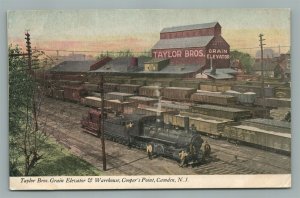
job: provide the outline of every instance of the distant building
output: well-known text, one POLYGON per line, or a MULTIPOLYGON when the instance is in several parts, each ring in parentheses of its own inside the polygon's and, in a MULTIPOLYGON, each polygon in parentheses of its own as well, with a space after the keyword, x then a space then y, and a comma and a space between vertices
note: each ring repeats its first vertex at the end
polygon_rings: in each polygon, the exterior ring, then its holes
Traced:
MULTIPOLYGON (((276 57, 270 58, 265 58, 263 59, 264 63, 263 62, 264 76, 267 77, 272 77, 270 78, 277 77, 281 77, 282 79, 286 78, 290 78, 290 54, 288 53, 286 54, 279 54, 281 55, 276 57)), ((253 70, 257 75, 261 75, 261 61, 260 59, 256 59, 254 64, 253 66, 253 70)))
MULTIPOLYGON (((264 76, 266 77, 270 77, 272 78, 276 76, 277 74, 275 70, 277 70, 279 66, 277 63, 277 61, 272 58, 267 58, 269 59, 264 59, 263 68, 264 72, 264 76)), ((253 66, 253 70, 256 75, 261 75, 262 70, 261 67, 261 63, 260 59, 256 59, 253 66)))
POLYGON ((64 61, 56 65, 50 69, 49 70, 50 73, 55 74, 61 74, 65 75, 70 74, 85 74, 90 71, 96 70, 103 66, 111 60, 113 60, 109 57, 103 57, 102 59, 95 61, 64 61))
MULTIPOLYGON (((266 59, 271 59, 279 56, 279 54, 275 52, 274 51, 273 49, 269 48, 265 48, 263 51, 263 58, 266 59)), ((260 59, 261 57, 261 52, 259 49, 256 53, 255 57, 256 59, 260 59)))

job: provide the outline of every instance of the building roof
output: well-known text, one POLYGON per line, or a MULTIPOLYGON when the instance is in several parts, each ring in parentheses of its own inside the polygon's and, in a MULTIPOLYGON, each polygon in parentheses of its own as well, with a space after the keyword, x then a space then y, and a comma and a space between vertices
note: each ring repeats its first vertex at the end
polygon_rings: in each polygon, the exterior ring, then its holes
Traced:
POLYGON ((165 39, 161 39, 151 48, 154 49, 169 49, 180 48, 199 47, 203 47, 207 45, 214 37, 215 36, 201 36, 197 37, 193 37, 181 38, 165 39))
POLYGON ((116 73, 133 72, 143 70, 144 66, 144 62, 145 62, 151 59, 150 57, 142 57, 138 58, 138 65, 136 66, 131 66, 131 63, 132 57, 119 57, 112 60, 100 68, 96 70, 89 72, 99 72, 116 73))
POLYGON ((213 22, 209 23, 197 24, 181 26, 169 27, 162 29, 161 33, 170 32, 176 32, 189 30, 202 29, 214 27, 219 23, 217 22, 213 22))
POLYGON ((138 73, 151 74, 187 74, 197 72, 203 67, 200 65, 169 65, 159 71, 141 71, 138 73))
POLYGON ((221 69, 216 69, 216 73, 215 74, 211 74, 211 69, 207 69, 203 71, 204 74, 215 79, 219 79, 217 80, 224 79, 230 79, 235 77, 231 74, 236 74, 237 72, 236 70, 229 68, 219 68, 221 69))
POLYGON ((163 61, 167 61, 170 59, 164 58, 154 58, 150 60, 149 60, 143 63, 158 63, 163 61))
POLYGON ((90 66, 97 62, 98 61, 63 61, 49 70, 51 72, 88 72, 90 70, 90 66))

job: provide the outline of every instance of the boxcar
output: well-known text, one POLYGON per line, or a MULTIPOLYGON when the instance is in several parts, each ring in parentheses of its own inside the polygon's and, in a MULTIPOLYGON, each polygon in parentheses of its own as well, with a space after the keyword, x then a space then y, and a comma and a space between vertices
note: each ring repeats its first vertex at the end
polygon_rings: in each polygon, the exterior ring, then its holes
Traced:
POLYGON ((110 100, 116 100, 123 101, 127 101, 129 98, 130 97, 134 96, 134 94, 125 93, 117 92, 110 92, 105 94, 105 99, 110 100))
POLYGON ((226 126, 224 132, 224 136, 226 136, 229 140, 233 140, 249 144, 258 146, 259 147, 269 148, 273 149, 277 151, 282 151, 285 153, 290 153, 291 151, 291 134, 271 131, 265 130, 255 127, 243 125, 240 125, 236 126, 226 126))
MULTIPOLYGON (((261 89, 262 91, 261 86, 251 85, 234 85, 233 87, 232 85, 232 90, 234 90, 240 92, 252 92, 256 93, 258 97, 261 97, 262 96, 261 89)), ((265 91, 265 97, 274 97, 274 87, 264 87, 265 91)))
POLYGON ((174 111, 188 111, 192 105, 191 103, 176 102, 172 101, 161 100, 160 103, 155 104, 155 105, 158 109, 159 105, 161 109, 169 110, 174 111))
POLYGON ((94 92, 99 91, 99 88, 97 84, 88 83, 84 83, 83 85, 84 89, 90 93, 90 92, 94 92))
POLYGON ((157 86, 143 86, 139 88, 139 95, 143 96, 152 97, 159 97, 161 93, 161 87, 157 86))
POLYGON ((162 91, 162 97, 165 99, 179 101, 189 101, 192 94, 196 92, 196 89, 191 88, 179 87, 164 87, 162 91))
POLYGON ((139 107, 134 109, 134 113, 139 114, 151 115, 152 117, 152 115, 155 116, 161 116, 165 114, 166 113, 174 113, 174 111, 167 110, 163 110, 158 108, 146 107, 139 107))
POLYGON ((278 98, 291 98, 291 88, 287 87, 278 87, 276 88, 275 89, 275 96, 278 98))
POLYGON ((71 101, 80 102, 82 97, 86 94, 86 92, 84 88, 82 87, 76 87, 68 86, 64 86, 63 88, 64 92, 63 96, 65 97, 63 98, 71 101))
POLYGON ((229 95, 222 94, 218 94, 210 92, 196 92, 198 93, 193 93, 191 96, 191 101, 199 103, 215 104, 222 105, 228 105, 236 103, 236 97, 229 95))
POLYGON ((256 118, 254 119, 245 120, 241 123, 244 125, 251 126, 259 128, 266 130, 277 132, 286 133, 291 133, 291 123, 284 121, 275 120, 269 119, 256 118))
POLYGON ((101 99, 100 97, 88 96, 83 98, 82 97, 81 103, 84 105, 92 107, 100 108, 101 106, 101 99))
POLYGON ((140 87, 141 87, 141 85, 125 84, 120 84, 119 89, 120 92, 133 94, 137 95, 140 87))
POLYGON ((180 114, 164 114, 164 123, 167 124, 171 124, 175 126, 182 127, 184 127, 184 117, 189 117, 189 126, 190 128, 195 127, 196 131, 210 135, 212 135, 218 137, 222 136, 223 131, 226 124, 230 124, 234 121, 231 120, 208 116, 200 114, 189 113, 185 112, 181 112, 180 114))
POLYGON ((203 84, 201 83, 199 87, 200 87, 200 90, 208 91, 213 92, 224 92, 230 90, 231 90, 231 86, 230 85, 226 85, 210 84, 203 84))
POLYGON ((251 118, 252 116, 250 111, 248 110, 236 108, 229 107, 225 107, 213 105, 196 105, 191 107, 191 111, 195 113, 199 113, 210 116, 216 117, 220 117, 232 120, 238 121, 242 119, 251 118))
POLYGON ((190 88, 199 89, 200 82, 198 81, 200 80, 194 79, 176 79, 172 81, 171 84, 172 87, 185 87, 190 88))
POLYGON ((123 113, 125 108, 132 105, 132 102, 122 102, 118 100, 106 100, 105 105, 105 107, 109 108, 114 111, 123 113))
POLYGON ((105 93, 110 92, 114 92, 119 91, 119 87, 120 85, 116 83, 105 83, 104 82, 103 87, 105 93))
POLYGON ((291 99, 289 98, 265 98, 265 102, 263 99, 259 98, 255 101, 255 103, 256 105, 263 106, 263 105, 268 107, 272 107, 276 108, 281 107, 285 107, 290 108, 291 106, 291 99))
POLYGON ((157 100, 159 99, 148 98, 150 97, 137 96, 133 96, 129 98, 128 101, 133 102, 133 105, 137 107, 137 106, 141 105, 152 106, 159 101, 157 100))

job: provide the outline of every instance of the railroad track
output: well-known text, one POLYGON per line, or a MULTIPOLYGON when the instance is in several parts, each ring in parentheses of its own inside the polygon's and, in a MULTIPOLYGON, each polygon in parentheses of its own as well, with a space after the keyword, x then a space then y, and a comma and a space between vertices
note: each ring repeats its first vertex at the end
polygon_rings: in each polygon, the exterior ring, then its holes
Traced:
MULTIPOLYGON (((195 167, 179 168, 175 161, 160 157, 153 160, 148 160, 144 151, 135 149, 128 150, 126 146, 106 140, 106 143, 109 148, 107 154, 108 170, 106 174, 134 175, 169 174, 258 174, 290 173, 290 157, 276 154, 249 147, 239 146, 238 147, 223 140, 216 140, 206 137, 202 137, 211 143, 213 160, 209 163, 195 167), (276 163, 273 163, 275 159, 276 163), (148 166, 151 168, 146 168, 148 166)), ((101 147, 100 140, 88 134, 82 132, 80 122, 81 116, 89 109, 74 103, 70 103, 51 99, 46 99, 46 103, 41 107, 42 113, 40 117, 42 124, 45 120, 46 126, 46 131, 56 138, 59 143, 70 149, 72 153, 84 159, 98 168, 102 169, 101 147)))

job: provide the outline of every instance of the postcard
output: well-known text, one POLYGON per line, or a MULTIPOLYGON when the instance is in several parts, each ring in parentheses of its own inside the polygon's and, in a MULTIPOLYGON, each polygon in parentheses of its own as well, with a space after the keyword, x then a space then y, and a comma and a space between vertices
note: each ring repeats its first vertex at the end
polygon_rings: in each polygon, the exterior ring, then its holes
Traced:
POLYGON ((291 120, 290 9, 240 9, 110 9, 88 10, 12 10, 7 13, 9 76, 9 168, 10 190, 120 189, 188 189, 211 188, 291 188, 291 120))

